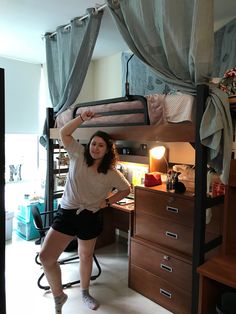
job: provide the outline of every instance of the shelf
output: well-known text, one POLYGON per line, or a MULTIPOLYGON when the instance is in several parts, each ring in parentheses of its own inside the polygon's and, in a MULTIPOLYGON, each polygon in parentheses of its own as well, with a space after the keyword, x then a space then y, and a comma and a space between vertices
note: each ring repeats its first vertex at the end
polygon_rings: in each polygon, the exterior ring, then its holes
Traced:
POLYGON ((55 174, 63 174, 68 173, 68 168, 64 169, 54 169, 53 172, 55 174))
POLYGON ((209 278, 225 285, 236 289, 236 274, 235 270, 236 260, 236 256, 224 255, 220 256, 218 256, 213 258, 206 262, 198 268, 198 272, 205 277, 209 278))
POLYGON ((149 164, 149 158, 146 156, 129 155, 119 155, 119 161, 128 162, 144 164, 149 164))

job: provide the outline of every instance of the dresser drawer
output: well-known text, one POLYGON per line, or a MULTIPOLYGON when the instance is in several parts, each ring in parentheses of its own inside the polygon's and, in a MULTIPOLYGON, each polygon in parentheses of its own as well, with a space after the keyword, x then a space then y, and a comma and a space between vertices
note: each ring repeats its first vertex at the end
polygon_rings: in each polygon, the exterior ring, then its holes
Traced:
POLYGON ((163 218, 168 219, 174 222, 183 224, 188 226, 192 226, 193 224, 194 200, 193 199, 182 196, 175 193, 168 193, 160 191, 155 191, 143 189, 135 188, 135 210, 140 211, 163 218))
POLYGON ((131 264, 130 267, 129 283, 129 287, 142 294, 148 298, 159 304, 163 307, 176 314, 187 314, 191 313, 191 295, 179 288, 173 285, 157 276, 150 273, 141 268, 131 264))
POLYGON ((191 264, 183 261, 171 256, 168 252, 164 251, 160 251, 154 247, 152 247, 149 245, 145 245, 145 243, 132 238, 131 241, 131 246, 130 263, 144 269, 153 274, 160 277, 165 280, 169 282, 175 286, 182 288, 184 290, 191 291, 192 287, 192 268, 191 264))
POLYGON ((135 213, 135 224, 134 235, 139 237, 159 244, 165 246, 163 247, 168 247, 190 255, 192 254, 193 229, 189 227, 174 223, 167 220, 161 219, 155 216, 152 216, 140 211, 135 213))

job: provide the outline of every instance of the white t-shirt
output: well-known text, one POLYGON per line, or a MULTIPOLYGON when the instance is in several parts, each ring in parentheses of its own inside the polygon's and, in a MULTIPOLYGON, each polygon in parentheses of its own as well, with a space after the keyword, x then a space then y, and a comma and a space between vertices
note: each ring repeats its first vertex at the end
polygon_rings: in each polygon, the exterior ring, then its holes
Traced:
POLYGON ((108 193, 114 188, 120 191, 130 188, 130 184, 118 170, 110 168, 106 174, 95 172, 92 167, 88 167, 84 158, 84 146, 75 140, 73 140, 71 144, 66 149, 70 159, 70 164, 65 187, 61 202, 61 207, 65 209, 79 209, 79 211, 86 209, 95 212, 99 210, 99 206, 103 200, 107 197, 108 193))

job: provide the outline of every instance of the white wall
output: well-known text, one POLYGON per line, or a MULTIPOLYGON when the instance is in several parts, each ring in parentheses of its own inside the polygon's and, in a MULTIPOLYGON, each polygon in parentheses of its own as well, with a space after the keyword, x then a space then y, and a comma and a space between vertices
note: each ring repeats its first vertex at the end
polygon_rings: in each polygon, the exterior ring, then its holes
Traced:
POLYGON ((191 164, 191 165, 195 164, 195 151, 193 147, 188 143, 182 142, 178 142, 176 143, 167 143, 167 145, 165 145, 169 147, 169 161, 170 163, 174 163, 191 164))
POLYGON ((80 94, 75 103, 89 102, 95 100, 94 95, 94 68, 95 66, 94 61, 92 61, 89 66, 80 94))
POLYGON ((92 101, 112 98, 121 97, 122 87, 122 76, 121 57, 121 53, 120 53, 104 58, 99 59, 91 62, 82 88, 79 96, 75 102, 87 102, 92 101))
POLYGON ((6 133, 14 134, 35 134, 39 133, 39 90, 41 66, 38 64, 33 64, 15 60, 0 57, 0 67, 5 69, 5 117, 6 133))
POLYGON ((232 16, 231 18, 227 18, 220 20, 216 21, 214 24, 214 31, 217 31, 218 30, 228 23, 232 20, 233 20, 232 16))
POLYGON ((99 100, 112 98, 121 97, 122 87, 122 75, 121 56, 121 52, 112 56, 106 58, 102 58, 94 62, 94 96, 96 100, 99 100))

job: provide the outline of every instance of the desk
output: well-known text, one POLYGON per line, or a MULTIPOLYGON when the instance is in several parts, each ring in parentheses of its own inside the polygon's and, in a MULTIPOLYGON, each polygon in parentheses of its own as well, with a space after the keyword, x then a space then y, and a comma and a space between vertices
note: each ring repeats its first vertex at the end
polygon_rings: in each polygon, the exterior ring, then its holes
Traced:
POLYGON ((132 236, 133 228, 133 220, 134 206, 134 202, 132 203, 122 205, 114 204, 112 206, 113 213, 113 217, 114 227, 123 231, 128 232, 130 236, 132 236))
POLYGON ((134 202, 132 203, 122 205, 114 204, 111 207, 103 209, 104 213, 104 226, 102 234, 98 237, 96 245, 96 249, 114 243, 116 240, 116 229, 122 230, 123 231, 128 232, 128 245, 129 243, 131 235, 132 237, 133 227, 133 220, 134 206, 134 202))
POLYGON ((113 210, 113 214, 114 228, 117 229, 127 232, 128 232, 128 254, 129 256, 130 246, 131 237, 133 234, 134 206, 134 202, 131 203, 123 205, 120 205, 116 204, 112 205, 113 210))
POLYGON ((199 303, 198 314, 216 314, 216 303, 220 296, 223 292, 228 291, 232 288, 236 289, 236 272, 235 274, 236 257, 228 255, 221 255, 213 258, 203 264, 198 268, 198 272, 200 275, 199 303))

